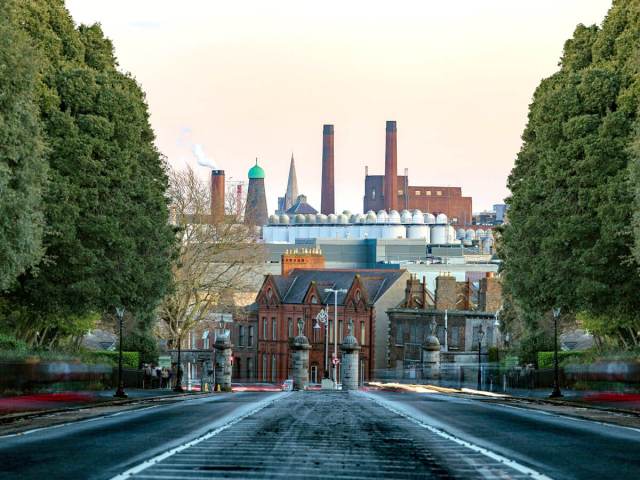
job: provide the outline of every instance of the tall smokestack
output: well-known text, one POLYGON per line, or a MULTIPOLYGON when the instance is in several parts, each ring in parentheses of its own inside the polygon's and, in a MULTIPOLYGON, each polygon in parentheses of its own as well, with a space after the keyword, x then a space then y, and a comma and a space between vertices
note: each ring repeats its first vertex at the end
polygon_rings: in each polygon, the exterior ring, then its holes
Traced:
POLYGON ((397 166, 397 132, 396 121, 387 121, 386 126, 385 168, 384 187, 384 206, 387 211, 394 210, 398 210, 397 166))
POLYGON ((321 213, 327 215, 335 213, 335 194, 334 171, 334 125, 323 125, 323 132, 322 170, 321 210, 321 213))
POLYGON ((223 221, 225 208, 225 174, 224 170, 212 170, 211 177, 211 215, 213 223, 219 223, 223 221))

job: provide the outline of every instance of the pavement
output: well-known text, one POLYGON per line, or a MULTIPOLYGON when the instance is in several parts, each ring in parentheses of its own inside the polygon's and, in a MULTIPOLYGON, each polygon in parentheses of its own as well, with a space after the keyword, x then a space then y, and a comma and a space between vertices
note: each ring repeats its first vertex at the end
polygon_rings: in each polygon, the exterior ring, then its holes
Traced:
POLYGON ((129 479, 296 478, 359 479, 388 478, 439 478, 638 479, 640 475, 640 429, 570 416, 533 407, 523 407, 503 402, 436 392, 380 391, 341 392, 308 391, 304 392, 242 392, 173 399, 138 407, 123 406, 118 410, 61 423, 55 414, 48 419, 53 423, 18 432, 0 434, 0 478, 38 479, 43 478, 129 479))

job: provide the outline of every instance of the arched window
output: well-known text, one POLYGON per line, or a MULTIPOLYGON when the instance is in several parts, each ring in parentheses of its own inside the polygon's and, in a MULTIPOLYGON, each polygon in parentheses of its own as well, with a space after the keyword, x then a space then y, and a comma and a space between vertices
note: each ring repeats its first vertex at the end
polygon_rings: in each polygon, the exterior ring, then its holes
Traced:
POLYGON ((313 304, 317 304, 318 303, 317 299, 315 295, 312 295, 311 299, 311 303, 313 304))

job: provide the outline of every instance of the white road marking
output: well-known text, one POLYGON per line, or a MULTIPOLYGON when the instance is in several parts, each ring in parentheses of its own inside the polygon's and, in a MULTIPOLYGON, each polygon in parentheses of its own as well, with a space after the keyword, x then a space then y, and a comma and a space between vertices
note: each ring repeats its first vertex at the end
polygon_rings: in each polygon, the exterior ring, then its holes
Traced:
POLYGON ((204 435, 156 456, 118 475, 114 476, 111 480, 125 480, 136 474, 141 472, 163 460, 172 456, 184 450, 211 438, 241 421, 265 408, 275 402, 292 394, 286 393, 277 395, 261 402, 257 405, 247 411, 238 414, 222 425, 204 435))
POLYGON ((411 415, 405 411, 400 410, 391 405, 394 402, 379 398, 370 393, 363 392, 358 393, 368 398, 377 404, 396 414, 401 416, 418 425, 443 438, 465 447, 508 466, 521 473, 529 476, 533 479, 540 480, 552 480, 551 478, 519 463, 487 449, 456 437, 440 429, 426 423, 411 415))
MULTIPOLYGON (((134 413, 169 405, 176 405, 176 403, 169 403, 165 404, 162 404, 139 408, 134 408, 117 412, 111 414, 94 417, 47 426, 10 434, 0 435, 0 440, 7 438, 18 437, 38 432, 60 428, 65 426, 82 424, 90 422, 114 417, 125 414, 134 413)), ((198 397, 194 398, 189 398, 178 401, 185 402, 200 400, 203 398, 210 398, 208 397, 198 397)), ((50 418, 56 415, 42 415, 44 417, 50 418)), ((222 397, 216 397, 217 400, 222 397)), ((95 405, 96 407, 100 407, 100 405, 95 405)), ((63 413, 68 413, 73 411, 65 412, 63 413)))
POLYGON ((499 403, 497 405, 508 408, 519 410, 523 410, 529 413, 536 413, 568 420, 587 423, 593 423, 604 426, 629 430, 640 433, 640 428, 626 426, 585 418, 581 418, 572 416, 558 412, 540 410, 535 408, 529 408, 499 403))

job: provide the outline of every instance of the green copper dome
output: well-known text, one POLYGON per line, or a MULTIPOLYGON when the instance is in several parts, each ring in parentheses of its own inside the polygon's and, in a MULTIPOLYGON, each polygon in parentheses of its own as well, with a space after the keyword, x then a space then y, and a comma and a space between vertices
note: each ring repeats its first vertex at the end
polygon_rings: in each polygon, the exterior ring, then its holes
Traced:
POLYGON ((253 179, 264 179, 265 177, 265 172, 263 168, 259 166, 256 158, 256 164, 250 169, 248 173, 248 177, 250 180, 253 179))

